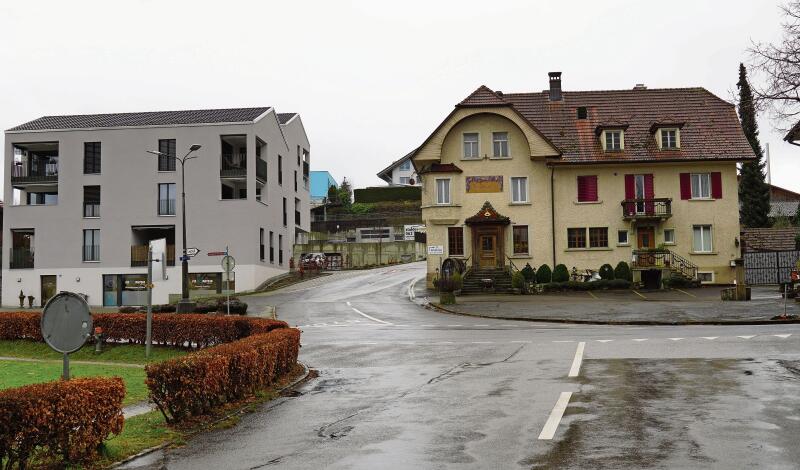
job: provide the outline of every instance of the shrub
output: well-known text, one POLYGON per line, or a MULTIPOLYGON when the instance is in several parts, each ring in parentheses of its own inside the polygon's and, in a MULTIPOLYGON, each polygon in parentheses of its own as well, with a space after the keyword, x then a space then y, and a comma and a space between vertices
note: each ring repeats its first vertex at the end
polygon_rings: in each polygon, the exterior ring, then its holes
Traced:
POLYGON ((523 274, 525 281, 530 282, 536 282, 536 272, 532 266, 528 263, 527 263, 525 267, 521 270, 522 275, 523 274))
MULTIPOLYGON (((205 347, 236 340, 258 333, 264 333, 281 328, 289 328, 285 322, 274 320, 236 316, 211 316, 199 314, 153 314, 152 335, 153 343, 169 346, 186 347, 205 347)), ((93 326, 102 328, 107 342, 126 342, 143 344, 145 340, 146 326, 146 314, 123 314, 93 314, 93 326)), ((25 339, 43 341, 40 331, 40 314, 36 312, 0 312, 0 340, 25 339)))
POLYGON ((87 461, 93 458, 99 445, 111 434, 119 434, 123 426, 122 401, 125 394, 124 382, 119 378, 92 377, 42 383, 0 391, 0 461, 9 469, 16 463, 19 468, 25 468, 34 451, 46 458, 59 459, 66 465, 87 461))
POLYGON ((601 278, 602 279, 607 280, 611 280, 615 279, 615 275, 614 270, 610 264, 604 264, 600 267, 599 274, 601 278))
POLYGON ((612 280, 603 280, 588 282, 575 281, 559 282, 546 283, 543 287, 544 292, 564 291, 586 291, 593 290, 616 289, 627 289, 631 287, 631 282, 626 280, 618 279, 614 279, 612 280))
POLYGON ((552 281, 552 273, 551 268, 546 264, 541 265, 536 271, 536 283, 548 283, 552 281))
POLYGON ((525 279, 524 275, 520 272, 518 271, 513 273, 511 281, 512 281, 512 287, 516 289, 521 289, 524 287, 525 283, 525 279))
POLYGON ((569 272, 565 264, 560 264, 555 267, 552 276, 552 282, 567 282, 569 279, 569 272))
POLYGON ((357 203, 373 203, 385 201, 394 201, 417 200, 421 200, 421 187, 413 186, 391 186, 387 187, 373 187, 354 190, 354 201, 357 203))
POLYGON ((197 353, 148 365, 146 369, 146 384, 150 392, 150 397, 170 424, 194 416, 205 414, 221 404, 242 399, 270 385, 279 376, 291 370, 297 362, 300 334, 299 330, 286 328, 263 334, 258 334, 233 342, 206 349, 197 353))
POLYGON ((691 287, 699 287, 700 282, 695 280, 687 279, 681 276, 671 276, 662 280, 662 284, 663 284, 665 288, 674 287, 674 288, 691 287))
POLYGON ((632 277, 631 270, 629 264, 625 261, 620 261, 616 266, 614 270, 614 275, 615 279, 619 279, 623 280, 632 281, 632 277))

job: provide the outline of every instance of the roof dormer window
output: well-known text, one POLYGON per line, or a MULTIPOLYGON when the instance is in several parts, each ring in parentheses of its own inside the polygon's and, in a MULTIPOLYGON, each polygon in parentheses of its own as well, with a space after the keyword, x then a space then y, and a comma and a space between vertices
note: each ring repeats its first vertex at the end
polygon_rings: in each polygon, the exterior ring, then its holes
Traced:
POLYGON ((603 131, 603 136, 602 140, 603 146, 605 151, 619 151, 623 150, 624 146, 624 131, 620 129, 608 129, 603 131))
POLYGON ((679 142, 679 129, 675 128, 663 128, 659 130, 659 140, 660 148, 664 150, 677 149, 680 147, 679 142))

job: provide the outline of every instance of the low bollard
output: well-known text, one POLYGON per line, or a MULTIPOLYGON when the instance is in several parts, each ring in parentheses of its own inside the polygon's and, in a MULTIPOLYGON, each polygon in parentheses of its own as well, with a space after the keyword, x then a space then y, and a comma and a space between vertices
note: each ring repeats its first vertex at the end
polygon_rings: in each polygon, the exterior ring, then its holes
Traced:
POLYGON ((102 353, 102 345, 104 336, 103 331, 101 327, 95 327, 93 337, 95 341, 95 353, 102 353))

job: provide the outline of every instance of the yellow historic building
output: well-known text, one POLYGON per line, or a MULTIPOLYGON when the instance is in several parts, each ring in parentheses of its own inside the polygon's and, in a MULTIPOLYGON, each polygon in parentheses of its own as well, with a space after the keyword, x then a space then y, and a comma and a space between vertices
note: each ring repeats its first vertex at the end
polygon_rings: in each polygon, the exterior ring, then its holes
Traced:
POLYGON ((632 264, 635 281, 658 286, 662 278, 671 274, 698 279, 704 283, 731 283, 734 275, 732 261, 740 256, 737 178, 736 163, 756 158, 742 131, 734 106, 702 88, 650 89, 640 85, 628 90, 604 91, 561 91, 561 73, 550 73, 549 89, 540 92, 505 94, 482 86, 461 102, 413 153, 411 158, 422 183, 422 217, 427 226, 428 280, 457 260, 474 272, 507 270, 512 267, 565 264, 569 269, 597 269, 606 262, 613 266, 623 260, 632 264))

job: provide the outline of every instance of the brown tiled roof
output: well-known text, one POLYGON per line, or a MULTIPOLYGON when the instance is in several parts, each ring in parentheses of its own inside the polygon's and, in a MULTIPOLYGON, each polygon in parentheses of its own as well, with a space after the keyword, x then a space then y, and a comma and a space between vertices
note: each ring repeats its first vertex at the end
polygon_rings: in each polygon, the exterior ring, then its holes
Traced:
POLYGON ((743 243, 743 251, 747 252, 768 251, 776 251, 795 250, 795 236, 800 233, 800 228, 793 227, 787 228, 746 228, 741 231, 741 239, 743 243))
POLYGON ((493 207, 489 201, 486 201, 480 210, 474 215, 465 219, 465 224, 469 225, 480 224, 496 224, 507 225, 511 222, 509 217, 500 215, 493 207))
POLYGON ((748 160, 756 157, 742 131, 734 106, 702 88, 644 89, 598 91, 564 91, 562 101, 550 102, 548 91, 532 93, 516 93, 499 96, 486 87, 481 87, 457 106, 495 106, 509 103, 528 121, 562 152, 562 157, 554 163, 609 163, 639 161, 728 160, 748 160), (656 123, 681 123, 680 150, 660 150, 651 127, 656 123), (604 152, 595 133, 598 126, 610 125, 625 126, 624 151, 604 152), (577 119, 577 107, 586 107, 587 119, 577 119))
POLYGON ((510 104, 497 93, 493 91, 484 85, 482 85, 456 106, 458 107, 490 106, 500 106, 507 105, 510 104))
POLYGON ((462 173, 463 171, 457 165, 450 163, 443 164, 439 163, 433 163, 422 168, 418 172, 419 174, 434 173, 462 173))

